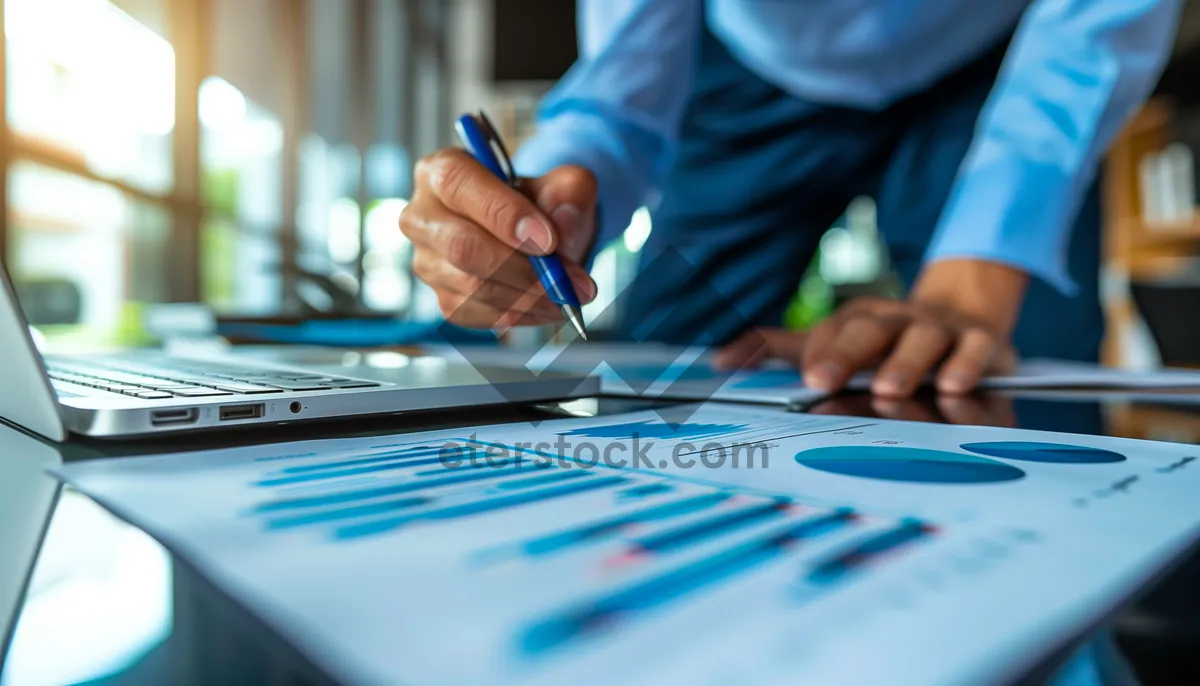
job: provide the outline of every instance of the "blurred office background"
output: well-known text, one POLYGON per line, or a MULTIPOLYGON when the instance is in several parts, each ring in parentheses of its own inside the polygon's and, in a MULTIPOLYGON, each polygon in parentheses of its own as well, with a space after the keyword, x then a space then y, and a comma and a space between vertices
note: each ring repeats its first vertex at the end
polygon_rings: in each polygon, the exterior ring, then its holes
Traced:
MULTIPOLYGON (((89 347, 153 342, 153 318, 162 303, 202 303, 216 312, 366 315, 424 322, 438 318, 435 300, 409 273, 410 247, 396 225, 410 192, 413 160, 452 141, 451 121, 459 112, 485 107, 514 144, 529 133, 536 101, 575 58, 574 2, 535 0, 1 0, 6 41, 0 155, 8 182, 0 185, 0 248, 28 317, 55 345, 89 347)), ((1108 360, 1117 364, 1194 363, 1161 338, 1199 336, 1198 325, 1178 322, 1200 303, 1200 223, 1194 215, 1197 183, 1192 152, 1200 143, 1200 118, 1195 75, 1200 56, 1200 3, 1190 1, 1171 68, 1154 101, 1123 136, 1106 169, 1107 289, 1113 321, 1108 360)), ((805 327, 853 295, 897 290, 875 234, 874 204, 861 197, 827 235, 789 314, 789 324, 805 327)), ((588 313, 595 316, 630 277, 653 222, 644 210, 595 263, 602 298, 588 313)))

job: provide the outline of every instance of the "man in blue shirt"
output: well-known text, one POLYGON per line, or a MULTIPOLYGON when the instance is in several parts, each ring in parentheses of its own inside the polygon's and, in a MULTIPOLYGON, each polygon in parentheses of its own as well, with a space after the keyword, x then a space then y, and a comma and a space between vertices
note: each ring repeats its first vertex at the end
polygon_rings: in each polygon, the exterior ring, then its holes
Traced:
POLYGON ((877 367, 872 389, 879 395, 906 397, 931 370, 941 392, 966 393, 987 373, 1005 371, 1019 355, 1097 360, 1103 329, 1099 295, 1100 232, 1097 169, 1107 147, 1154 85, 1169 52, 1180 9, 1179 0, 623 0, 580 0, 581 58, 541 105, 539 131, 516 155, 525 194, 508 189, 460 151, 441 151, 418 164, 417 189, 400 225, 414 243, 414 271, 435 289, 445 314, 458 324, 483 327, 546 323, 560 316, 540 291, 527 260, 505 259, 514 252, 562 254, 581 298, 594 299, 596 287, 584 269, 596 251, 621 234, 637 207, 650 206, 654 228, 642 252, 643 269, 626 295, 618 336, 639 339, 649 327, 661 341, 691 344, 701 333, 727 344, 718 361, 727 366, 749 365, 768 355, 796 361, 810 386, 838 390, 857 369, 877 367), (822 234, 855 195, 874 196, 880 230, 909 294, 904 300, 858 299, 805 335, 776 328, 822 234), (715 312, 706 288, 735 303, 737 313, 715 312), (682 260, 657 259, 670 251, 682 260))

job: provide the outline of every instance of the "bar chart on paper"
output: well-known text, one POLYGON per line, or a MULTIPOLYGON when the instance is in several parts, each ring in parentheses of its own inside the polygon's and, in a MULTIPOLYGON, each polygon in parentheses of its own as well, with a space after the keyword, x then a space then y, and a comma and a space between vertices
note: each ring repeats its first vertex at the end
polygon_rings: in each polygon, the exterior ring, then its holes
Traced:
MULTIPOLYGON (((647 619, 773 564, 792 564, 802 577, 826 589, 937 534, 938 528, 930 523, 875 516, 852 508, 811 505, 793 498, 683 482, 637 472, 579 465, 526 447, 459 437, 446 440, 441 446, 424 443, 389 447, 339 459, 263 460, 266 469, 252 484, 264 496, 245 513, 270 534, 306 532, 339 546, 387 536, 403 542, 406 530, 434 527, 478 533, 461 560, 464 583, 485 585, 513 569, 550 562, 552 568, 596 577, 588 592, 541 616, 526 617, 509 628, 518 641, 509 648, 531 661, 647 619), (527 509, 530 522, 560 522, 565 511, 592 513, 570 524, 519 538, 512 526, 489 527, 489 521, 527 509)), ((639 435, 648 439, 703 440, 732 435, 778 434, 778 428, 705 422, 671 424, 647 419, 561 431, 563 437, 601 440, 639 435)))
POLYGON ((1052 434, 959 428, 707 405, 674 415, 652 412, 372 439, 328 441, 74 467, 74 483, 180 550, 288 637, 319 657, 336 680, 355 683, 648 684, 704 681, 889 683, 899 673, 913 684, 1006 681, 995 672, 1017 664, 1033 642, 1049 645, 1057 632, 1076 630, 1081 604, 1121 591, 1191 531, 1197 464, 1185 446, 1139 445, 1052 434), (646 463, 620 468, 587 459, 616 445, 645 447, 646 463), (754 462, 725 462, 735 446, 761 447, 754 462), (982 631, 962 633, 962 617, 989 614, 982 631))

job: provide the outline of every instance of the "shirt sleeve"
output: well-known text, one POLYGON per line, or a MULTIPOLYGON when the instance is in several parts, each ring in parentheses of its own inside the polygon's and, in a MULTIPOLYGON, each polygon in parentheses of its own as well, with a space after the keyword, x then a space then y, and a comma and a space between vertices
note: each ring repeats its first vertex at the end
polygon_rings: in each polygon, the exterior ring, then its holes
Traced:
POLYGON ((1070 295, 1076 288, 1065 267, 1071 229, 1082 198, 1096 175, 1100 159, 1122 126, 1153 88, 1171 50, 1181 5, 1180 0, 1035 0, 1022 20, 996 84, 980 117, 973 143, 963 163, 926 256, 927 262, 950 258, 973 257, 1013 265, 1070 295))
POLYGON ((636 209, 650 201, 656 184, 660 183, 673 157, 698 58, 702 6, 700 0, 578 0, 580 59, 540 104, 537 131, 518 151, 513 162, 518 174, 535 177, 563 164, 576 164, 591 170, 598 179, 600 211, 596 250, 622 234, 636 209))

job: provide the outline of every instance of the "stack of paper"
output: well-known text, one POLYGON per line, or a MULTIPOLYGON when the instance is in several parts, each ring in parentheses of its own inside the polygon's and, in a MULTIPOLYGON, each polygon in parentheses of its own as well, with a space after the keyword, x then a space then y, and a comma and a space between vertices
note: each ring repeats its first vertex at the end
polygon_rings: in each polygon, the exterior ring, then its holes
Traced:
POLYGON ((286 636, 340 682, 438 684, 779 683, 948 684, 1009 682, 1072 638, 1083 635, 1191 545, 1200 531, 1200 462, 1190 446, 1021 431, 812 416, 732 405, 712 404, 628 415, 363 439, 327 441, 68 465, 62 472, 74 485, 161 539, 286 636))
MULTIPOLYGON (((599 374, 603 392, 608 395, 685 400, 713 400, 778 404, 806 403, 824 397, 825 393, 806 387, 795 367, 773 360, 758 369, 731 373, 716 371, 712 364, 714 349, 698 347, 685 348, 655 344, 571 344, 567 346, 549 345, 535 351, 493 346, 440 346, 428 348, 428 352, 469 364, 527 368, 533 373, 549 370, 599 374)), ((1034 359, 1023 362, 1012 375, 985 378, 980 387, 987 389, 1083 388, 1104 390, 1137 388, 1148 391, 1171 389, 1200 389, 1200 371, 1169 369, 1147 372, 1113 369, 1097 365, 1066 361, 1034 359)), ((848 385, 851 390, 867 390, 871 383, 870 373, 858 374, 848 385)))

